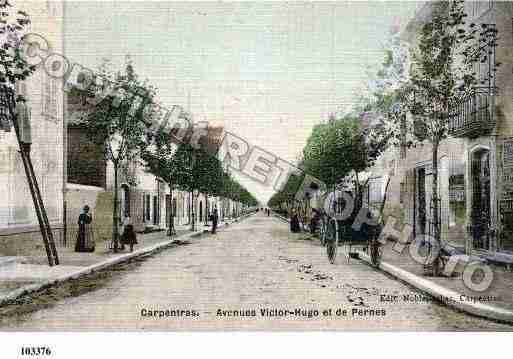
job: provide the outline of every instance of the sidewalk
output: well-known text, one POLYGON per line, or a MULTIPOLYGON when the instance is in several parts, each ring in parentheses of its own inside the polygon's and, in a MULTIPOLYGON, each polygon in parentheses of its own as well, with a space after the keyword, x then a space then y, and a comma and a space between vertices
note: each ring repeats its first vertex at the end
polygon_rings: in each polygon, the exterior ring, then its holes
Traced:
MULTIPOLYGON (((389 241, 382 249, 382 257, 379 269, 409 284, 428 295, 433 299, 446 305, 468 313, 474 315, 503 322, 513 323, 513 272, 504 267, 484 262, 481 258, 462 255, 456 257, 459 261, 453 272, 452 276, 446 276, 434 277, 425 275, 423 265, 416 262, 409 253, 408 245, 400 253, 393 247, 398 248, 397 243, 389 241), (489 268, 493 274, 493 280, 488 288, 482 291, 475 291, 467 287, 463 279, 463 273, 470 263, 476 263, 477 260, 489 268)), ((370 258, 364 253, 359 250, 360 258, 370 263, 370 258)), ((474 279, 478 284, 481 279, 480 270, 475 272, 474 279)))
MULTIPOLYGON (((421 300, 434 300, 461 311, 477 316, 502 322, 513 323, 513 272, 505 267, 482 262, 490 268, 493 274, 493 280, 489 288, 481 292, 473 291, 466 286, 463 280, 463 273, 468 263, 472 263, 479 259, 478 257, 458 256, 459 262, 451 277, 434 277, 425 275, 423 265, 418 263, 411 257, 408 245, 400 253, 393 248, 398 243, 390 241, 382 249, 382 256, 379 269, 427 294, 426 298, 413 298, 421 300)), ((361 259, 371 264, 369 256, 364 251, 356 251, 361 259)), ((283 221, 288 223, 288 219, 274 212, 273 215, 283 221)), ((344 255, 339 250, 339 255, 344 255)))
MULTIPOLYGON (((164 248, 178 244, 183 241, 187 241, 199 236, 211 228, 200 224, 194 232, 190 232, 190 225, 175 226, 177 235, 168 238, 165 230, 146 234, 137 234, 138 244, 131 253, 127 250, 115 253, 108 249, 108 243, 103 242, 97 243, 95 253, 76 253, 73 246, 58 248, 60 264, 52 267, 48 266, 46 255, 41 253, 23 257, 0 257, 0 305, 34 291, 91 273, 137 257, 150 254, 164 248)), ((218 224, 220 229, 227 225, 247 218, 250 214, 218 224)))

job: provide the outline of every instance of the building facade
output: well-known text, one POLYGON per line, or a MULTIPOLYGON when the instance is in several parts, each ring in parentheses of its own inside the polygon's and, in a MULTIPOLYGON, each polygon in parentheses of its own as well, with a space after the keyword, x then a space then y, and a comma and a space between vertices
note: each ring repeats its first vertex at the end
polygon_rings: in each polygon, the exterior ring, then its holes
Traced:
MULTIPOLYGON (((63 225, 63 197, 65 172, 64 117, 64 94, 62 90, 62 80, 51 77, 44 68, 44 64, 40 64, 35 72, 25 81, 18 83, 17 92, 25 96, 31 115, 30 125, 32 137, 31 156, 42 197, 56 241, 61 238, 63 225)), ((25 255, 43 246, 38 223, 22 163, 14 130, 7 132, 0 131, 0 185, 3 193, 0 199, 0 255, 25 255)), ((43 37, 48 45, 49 53, 63 54, 63 3, 59 1, 17 1, 13 4, 16 10, 23 10, 29 14, 31 22, 27 29, 27 33, 36 33, 43 37)))
MULTIPOLYGON (((481 255, 492 260, 511 262, 513 258, 513 36, 513 2, 482 1, 478 2, 468 1, 464 4, 468 17, 465 22, 495 27, 498 31, 498 45, 495 50, 490 49, 501 66, 492 72, 492 85, 477 89, 460 100, 460 104, 452 109, 449 125, 449 137, 441 143, 438 159, 439 177, 438 185, 442 240, 447 244, 467 254, 481 255)), ((415 235, 432 234, 433 223, 432 182, 432 151, 430 143, 426 141, 413 149, 388 149, 371 170, 371 181, 370 196, 377 200, 384 195, 378 191, 390 177, 390 183, 387 194, 386 213, 412 226, 415 235)), ((417 33, 424 22, 430 18, 434 4, 428 1, 419 10, 403 30, 402 38, 412 47, 416 45, 417 33)), ((488 63, 476 64, 476 72, 482 82, 488 84, 490 73, 488 63)))

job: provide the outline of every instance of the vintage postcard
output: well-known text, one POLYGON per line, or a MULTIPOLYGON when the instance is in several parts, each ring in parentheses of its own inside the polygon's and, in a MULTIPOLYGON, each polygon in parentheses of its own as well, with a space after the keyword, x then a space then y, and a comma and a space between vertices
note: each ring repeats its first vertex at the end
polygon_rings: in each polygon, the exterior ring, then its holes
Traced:
MULTIPOLYGON (((513 1, 172 2, 168 1, 44 1, 2 0, 0 8, 0 332, 115 331, 129 332, 224 331, 513 331, 513 1)), ((50 357, 52 347, 28 345, 20 349, 19 357, 50 357)))

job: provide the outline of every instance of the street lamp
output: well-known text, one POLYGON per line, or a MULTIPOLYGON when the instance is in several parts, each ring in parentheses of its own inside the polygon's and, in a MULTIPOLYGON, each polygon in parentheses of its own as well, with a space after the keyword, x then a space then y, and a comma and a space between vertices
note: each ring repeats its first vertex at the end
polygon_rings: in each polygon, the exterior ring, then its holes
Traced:
POLYGON ((119 246, 119 235, 120 215, 119 210, 121 207, 119 202, 118 187, 118 181, 119 159, 119 153, 121 149, 121 144, 123 140, 121 136, 117 133, 112 135, 110 140, 109 147, 111 159, 114 167, 114 207, 113 230, 113 249, 116 254, 119 246))

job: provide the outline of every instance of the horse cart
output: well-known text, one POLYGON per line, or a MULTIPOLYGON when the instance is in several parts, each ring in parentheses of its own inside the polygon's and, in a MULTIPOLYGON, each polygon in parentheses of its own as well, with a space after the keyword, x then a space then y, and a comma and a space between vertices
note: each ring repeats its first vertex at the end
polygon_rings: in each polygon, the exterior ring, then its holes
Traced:
POLYGON ((373 211, 368 205, 364 203, 363 189, 367 187, 367 182, 362 186, 342 186, 328 194, 325 200, 325 206, 319 224, 319 237, 322 245, 326 246, 327 255, 330 262, 334 265, 339 247, 345 247, 348 260, 353 256, 357 255, 350 251, 355 247, 361 247, 369 256, 373 265, 379 265, 381 254, 381 244, 378 239, 383 227, 382 215, 386 199, 386 192, 390 180, 388 180, 385 189, 385 195, 378 211, 373 211), (362 223, 357 223, 358 217, 361 219, 361 210, 368 219, 362 223))

